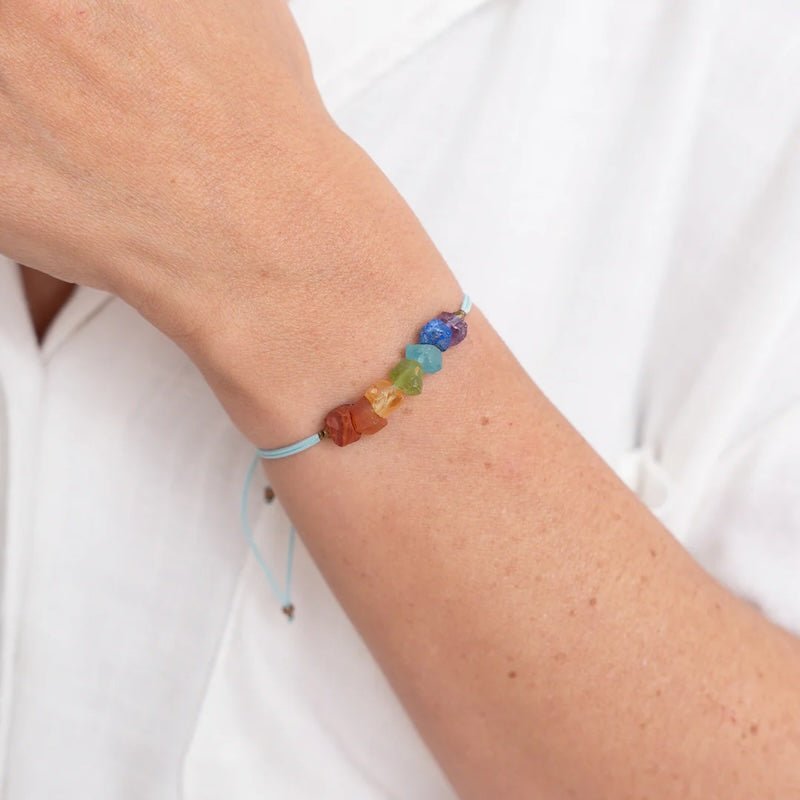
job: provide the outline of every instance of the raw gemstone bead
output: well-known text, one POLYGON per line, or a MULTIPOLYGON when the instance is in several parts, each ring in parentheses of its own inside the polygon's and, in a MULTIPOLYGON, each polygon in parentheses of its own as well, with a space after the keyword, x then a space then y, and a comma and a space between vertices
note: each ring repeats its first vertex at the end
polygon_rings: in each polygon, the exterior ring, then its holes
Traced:
POLYGON ((340 446, 345 446, 359 440, 361 435, 355 428, 351 414, 351 408, 352 404, 344 404, 335 408, 328 413, 325 418, 324 428, 327 438, 329 438, 336 444, 340 446))
POLYGON ((453 346, 461 342, 467 336, 467 324, 466 319, 462 315, 452 312, 443 312, 436 318, 445 322, 451 328, 452 334, 449 346, 453 346))
POLYGON ((425 373, 434 373, 439 371, 442 367, 442 351, 434 345, 428 344, 407 344, 405 351, 406 358, 416 360, 421 364, 422 368, 425 373))
POLYGON ((414 359, 404 358, 399 361, 390 371, 389 376, 393 383, 401 389, 404 394, 409 395, 417 395, 421 393, 422 389, 422 365, 414 359))
POLYGON ((376 413, 366 396, 362 396, 359 400, 351 404, 350 408, 350 412, 354 427, 358 433, 368 435, 373 434, 387 425, 387 420, 376 413))
POLYGON ((370 386, 366 391, 364 395, 371 405, 374 411, 380 416, 385 418, 403 402, 403 394, 401 390, 389 380, 385 379, 379 379, 370 386))
POLYGON ((449 347, 452 337, 453 332, 451 327, 444 321, 438 318, 434 318, 426 323, 420 330, 419 337, 419 343, 435 345, 439 350, 444 351, 449 347))

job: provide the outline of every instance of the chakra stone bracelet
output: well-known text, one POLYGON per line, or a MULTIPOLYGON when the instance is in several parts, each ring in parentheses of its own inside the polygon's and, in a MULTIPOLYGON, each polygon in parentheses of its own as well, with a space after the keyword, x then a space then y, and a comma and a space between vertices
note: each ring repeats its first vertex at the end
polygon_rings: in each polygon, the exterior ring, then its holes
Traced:
POLYGON ((443 312, 423 325, 419 332, 418 341, 406 345, 404 357, 388 372, 388 378, 382 378, 372 383, 357 401, 336 406, 325 417, 323 427, 317 432, 292 444, 272 449, 259 448, 248 469, 241 498, 240 511, 242 529, 257 562, 289 621, 293 621, 295 608, 291 600, 291 580, 296 531, 294 525, 290 526, 285 584, 283 588, 278 585, 257 544, 249 521, 248 508, 249 491, 259 459, 277 459, 301 452, 324 440, 330 440, 337 445, 346 446, 359 440, 362 435, 371 435, 386 427, 389 415, 399 407, 406 397, 421 394, 423 374, 438 372, 442 366, 442 352, 461 342, 467 335, 466 316, 472 304, 468 295, 464 294, 460 309, 454 312, 443 312))
POLYGON ((337 406, 326 415, 322 429, 312 435, 292 444, 272 449, 257 449, 258 456, 263 459, 276 459, 299 453, 327 438, 340 447, 359 441, 362 435, 371 435, 386 427, 389 415, 401 405, 405 397, 421 394, 423 374, 438 372, 442 366, 442 353, 461 342, 467 336, 467 323, 465 318, 471 307, 470 297, 465 293, 459 311, 443 312, 423 325, 420 330, 417 343, 406 344, 405 355, 390 371, 386 377, 372 383, 357 401, 337 406))

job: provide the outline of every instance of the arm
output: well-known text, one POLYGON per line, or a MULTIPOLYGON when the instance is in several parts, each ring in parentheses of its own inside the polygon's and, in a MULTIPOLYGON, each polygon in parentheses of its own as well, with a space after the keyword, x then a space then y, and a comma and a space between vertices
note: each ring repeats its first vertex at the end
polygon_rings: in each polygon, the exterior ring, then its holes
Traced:
MULTIPOLYGON (((283 460, 264 462, 268 476, 321 569, 463 798, 511 797, 800 797, 800 649, 797 642, 719 586, 698 566, 538 390, 476 305, 469 314, 470 336, 446 355, 444 370, 426 378, 422 395, 408 399, 383 432, 343 449, 327 443, 283 460)), ((347 241, 355 230, 365 233, 334 251, 342 282, 312 281, 302 300, 310 326, 297 341, 282 335, 280 348, 255 322, 236 351, 263 354, 262 367, 223 350, 210 373, 227 375, 224 402, 253 441, 270 448, 319 429, 321 416, 332 406, 350 400, 392 365, 421 322, 460 301, 460 288, 413 217, 370 161, 342 140, 347 164, 328 199, 333 207, 348 207, 347 217, 321 229, 311 218, 301 246, 286 257, 298 263, 332 263, 326 241, 347 241)))
MULTIPOLYGON (((539 392, 476 306, 469 314, 470 334, 382 432, 345 450, 326 443, 288 460, 267 463, 270 479, 317 562, 463 797, 790 797, 798 794, 800 739, 797 705, 798 644, 718 586, 702 572, 539 392)), ((283 0, 243 0, 238 4, 80 3, 75 0, 8 0, 0 6, 0 248, 10 257, 59 277, 114 291, 187 350, 246 437, 259 446, 278 446, 317 429, 322 414, 383 374, 423 320, 460 301, 461 288, 413 215, 378 169, 325 115, 283 0)))

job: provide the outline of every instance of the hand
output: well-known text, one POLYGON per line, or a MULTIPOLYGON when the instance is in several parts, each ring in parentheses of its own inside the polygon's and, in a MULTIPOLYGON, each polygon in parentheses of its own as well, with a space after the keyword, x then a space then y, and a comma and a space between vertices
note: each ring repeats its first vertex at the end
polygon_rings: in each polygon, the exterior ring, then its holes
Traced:
POLYGON ((4 0, 0 5, 0 253, 56 277, 114 292, 180 345, 195 362, 239 429, 254 442, 268 447, 319 429, 320 415, 379 376, 424 314, 418 294, 422 293, 430 315, 460 300, 461 290, 409 208, 366 154, 337 128, 325 110, 314 83, 304 45, 283 0, 195 0, 189 3, 58 0, 4 0))
POLYGON ((248 292, 254 280, 277 279, 252 231, 259 230, 265 243, 277 231, 286 231, 289 210, 324 183, 324 150, 334 128, 316 91, 305 49, 284 0, 194 0, 190 3, 57 0, 6 0, 0 4, 0 250, 11 258, 66 280, 118 293, 174 339, 182 337, 235 285, 248 292))

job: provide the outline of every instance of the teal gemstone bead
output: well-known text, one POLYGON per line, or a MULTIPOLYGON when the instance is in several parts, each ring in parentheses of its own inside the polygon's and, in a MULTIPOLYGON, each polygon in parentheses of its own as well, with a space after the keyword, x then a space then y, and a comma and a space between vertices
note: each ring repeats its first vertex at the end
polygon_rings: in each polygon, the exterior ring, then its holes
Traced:
POLYGON ((405 351, 406 358, 418 361, 422 366, 424 373, 434 373, 439 371, 442 367, 442 351, 434 345, 430 344, 407 344, 405 351))
POLYGON ((394 385, 398 387, 405 395, 417 395, 421 393, 422 389, 422 376, 423 372, 421 364, 417 361, 413 359, 404 358, 398 362, 390 372, 389 377, 394 385))

